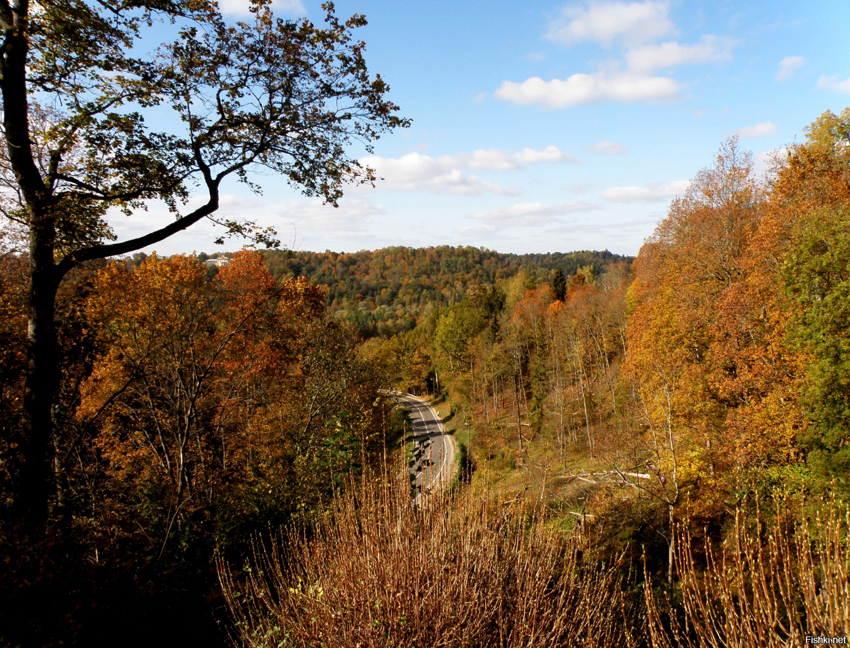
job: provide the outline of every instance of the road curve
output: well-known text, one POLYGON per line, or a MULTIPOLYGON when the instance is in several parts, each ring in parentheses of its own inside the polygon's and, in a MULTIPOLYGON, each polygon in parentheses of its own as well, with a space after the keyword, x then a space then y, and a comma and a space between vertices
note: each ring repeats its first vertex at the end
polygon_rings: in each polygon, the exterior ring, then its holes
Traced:
POLYGON ((411 395, 396 392, 391 395, 400 405, 409 411, 413 423, 412 438, 414 443, 413 456, 413 464, 409 467, 412 484, 417 500, 424 494, 448 487, 455 475, 456 461, 456 442, 453 436, 447 434, 442 423, 434 409, 427 403, 421 399, 411 395))

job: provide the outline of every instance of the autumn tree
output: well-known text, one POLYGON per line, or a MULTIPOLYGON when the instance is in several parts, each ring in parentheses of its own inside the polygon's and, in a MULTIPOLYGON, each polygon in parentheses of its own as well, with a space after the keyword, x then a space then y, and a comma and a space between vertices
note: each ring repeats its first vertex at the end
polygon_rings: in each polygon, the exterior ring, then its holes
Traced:
POLYGON ((102 351, 82 389, 82 401, 76 417, 98 431, 92 442, 107 482, 99 497, 89 496, 88 510, 115 510, 136 521, 154 557, 167 555, 178 531, 184 551, 187 544, 209 541, 209 528, 217 531, 221 544, 239 540, 219 527, 266 525, 300 509, 308 510, 329 492, 337 478, 383 454, 373 403, 377 387, 374 372, 356 358, 351 337, 324 316, 324 294, 301 278, 275 283, 258 253, 241 252, 210 281, 205 266, 192 257, 148 258, 133 272, 116 262, 99 271, 87 308, 89 322, 98 329, 102 351))
POLYGON ((647 479, 627 480, 637 489, 650 494, 666 509, 669 581, 672 577, 674 541, 670 532, 685 491, 696 495, 698 515, 707 512, 699 506, 716 507, 716 493, 723 476, 758 464, 761 449, 767 446, 766 429, 746 425, 747 434, 736 434, 733 415, 761 397, 747 379, 739 353, 751 342, 738 326, 744 315, 733 307, 740 284, 746 280, 748 244, 757 228, 763 205, 763 191, 754 174, 752 156, 740 150, 735 139, 723 143, 713 165, 697 173, 684 196, 673 201, 668 214, 644 246, 635 264, 634 281, 629 291, 633 311, 628 323, 628 350, 625 375, 632 382, 633 400, 631 411, 641 433, 635 457, 647 479), (716 489, 706 502, 697 496, 704 487, 716 489))
MULTIPOLYGON (((153 551, 163 553, 174 525, 192 512, 213 508, 209 498, 220 493, 219 483, 228 479, 239 456, 238 421, 251 417, 263 392, 260 373, 273 368, 277 356, 266 340, 281 295, 261 263, 244 254, 225 267, 213 282, 207 282, 204 266, 191 258, 177 256, 163 260, 152 255, 134 272, 115 262, 97 274, 96 289, 87 307, 89 320, 98 323, 104 350, 83 387, 78 417, 101 430, 94 442, 119 495, 119 510, 134 503, 146 511, 147 534, 160 544, 153 551), (243 279, 251 277, 250 287, 243 279)), ((90 506, 97 511, 104 503, 93 501, 90 506)))
POLYGON ((263 170, 283 176, 293 187, 336 206, 346 182, 373 182, 373 173, 356 162, 347 146, 353 138, 369 146, 382 133, 408 123, 396 115, 397 107, 386 99, 387 84, 367 72, 363 43, 353 39, 352 31, 366 23, 362 15, 339 21, 328 2, 325 28, 306 21, 289 22, 274 18, 266 0, 252 0, 252 20, 231 24, 222 17, 214 1, 165 0, 92 4, 76 0, 49 0, 37 4, 21 0, 1 0, 0 11, 3 45, 0 57, 0 85, 8 163, 21 208, 4 211, 28 236, 29 270, 27 364, 20 449, 16 461, 16 516, 31 533, 45 525, 50 487, 49 465, 54 426, 52 407, 58 387, 55 304, 58 285, 71 269, 85 262, 124 254, 158 242, 208 217, 221 224, 227 234, 250 234, 259 242, 274 243, 274 232, 216 216, 222 184, 232 177, 251 186, 250 173, 263 170), (171 224, 134 239, 114 243, 104 217, 111 208, 134 214, 152 200, 164 201, 175 216, 171 224), (140 50, 161 33, 177 33, 150 55, 140 50), (162 119, 150 120, 151 109, 173 114, 175 129, 161 129, 162 119), (187 197, 198 188, 204 195, 201 206, 185 209, 187 197), (49 115, 34 102, 36 95, 43 104, 59 107, 49 115), (172 23, 174 30, 162 30, 161 25, 172 23))
POLYGON ((433 342, 437 358, 450 372, 463 371, 469 366, 469 348, 472 340, 486 325, 486 312, 472 307, 467 303, 461 303, 451 307, 444 312, 438 321, 433 342))

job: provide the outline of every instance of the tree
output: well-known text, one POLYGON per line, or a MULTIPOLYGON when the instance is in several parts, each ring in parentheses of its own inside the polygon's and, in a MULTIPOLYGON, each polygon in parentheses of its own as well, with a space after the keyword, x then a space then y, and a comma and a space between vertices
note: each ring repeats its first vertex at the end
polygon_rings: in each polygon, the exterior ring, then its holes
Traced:
MULTIPOLYGON (((643 247, 634 266, 634 281, 629 290, 631 313, 628 324, 628 353, 623 374, 632 381, 635 414, 643 429, 635 455, 659 485, 650 489, 636 481, 633 486, 651 494, 667 508, 668 525, 672 525, 684 492, 694 496, 697 514, 712 513, 722 488, 731 488, 722 478, 756 466, 783 461, 787 440, 772 401, 771 385, 762 378, 770 369, 770 357, 761 310, 764 295, 747 284, 751 273, 747 258, 763 211, 763 192, 753 173, 752 155, 742 152, 733 138, 722 145, 712 166, 697 173, 684 197, 673 201, 669 213, 643 247)), ((672 577, 673 537, 668 531, 668 580, 672 577)))
POLYGON ((846 484, 850 455, 847 442, 850 438, 850 327, 850 239, 848 235, 850 192, 847 143, 850 130, 850 108, 838 115, 827 111, 805 129, 807 142, 793 148, 785 164, 776 174, 777 212, 782 219, 773 229, 783 234, 779 248, 785 253, 778 264, 785 294, 792 302, 788 305, 787 340, 797 352, 800 374, 806 378, 799 385, 799 404, 809 425, 801 425, 800 445, 807 453, 807 462, 817 477, 837 480, 846 484))
MULTIPOLYGON (((69 270, 88 261, 126 254, 160 241, 218 212, 221 184, 231 176, 257 191, 248 174, 262 169, 280 175, 304 193, 336 206, 345 182, 373 183, 374 172, 360 166, 347 147, 353 138, 369 146, 384 132, 409 124, 385 96, 389 88, 380 76, 370 77, 363 54, 364 43, 352 39, 352 30, 367 23, 361 14, 340 22, 331 3, 326 4, 326 26, 320 29, 307 20, 289 22, 274 18, 267 0, 251 0, 252 21, 228 24, 211 0, 152 0, 87 3, 82 0, 46 0, 37 4, 22 0, 0 0, 0 27, 3 31, 0 83, 8 164, 20 199, 20 208, 2 211, 28 234, 29 272, 27 363, 21 443, 17 461, 16 518, 32 533, 46 524, 50 487, 49 455, 54 428, 51 411, 58 385, 55 304, 58 286, 69 270), (175 215, 173 223, 137 238, 117 243, 105 220, 106 211, 118 208, 129 216, 153 200, 163 201, 175 215), (177 36, 148 56, 138 56, 139 44, 155 36, 163 21, 173 24, 177 36), (151 109, 172 111, 183 131, 157 130, 145 117, 151 109), (192 211, 184 210, 191 189, 203 189, 206 202, 192 211), (62 110, 49 113, 35 104, 34 96, 62 110)), ((274 232, 257 228, 254 224, 218 218, 228 234, 248 234, 260 243, 275 244, 274 232)))
POLYGON ((850 363, 850 233, 850 211, 846 206, 842 209, 814 211, 801 223, 799 240, 791 249, 783 269, 787 292, 791 295, 797 308, 791 318, 789 334, 794 343, 807 354, 806 380, 800 398, 807 417, 813 424, 803 439, 803 445, 809 450, 808 462, 822 477, 838 479, 845 487, 850 466, 850 363))
POLYGON ((433 345, 438 359, 447 361, 449 372, 463 371, 469 361, 469 349, 471 341, 486 325, 483 312, 479 309, 472 307, 467 303, 461 303, 451 307, 440 316, 434 335, 433 345))
POLYGON ((562 269, 558 268, 553 275, 552 284, 552 294, 555 300, 563 302, 566 297, 566 291, 567 287, 566 283, 566 279, 562 269))
POLYGON ((207 280, 205 266, 192 257, 149 258, 132 272, 116 262, 99 271, 86 309, 90 328, 97 328, 103 349, 82 388, 78 419, 99 431, 93 441, 107 482, 91 502, 91 509, 121 511, 114 519, 135 521, 154 556, 163 557, 209 541, 211 532, 222 542, 238 542, 229 529, 281 521, 301 503, 313 505, 331 490, 332 478, 381 455, 380 438, 367 432, 376 429, 372 405, 377 387, 371 368, 356 359, 351 338, 324 316, 324 293, 301 278, 275 282, 258 253, 241 252, 211 280, 207 280))

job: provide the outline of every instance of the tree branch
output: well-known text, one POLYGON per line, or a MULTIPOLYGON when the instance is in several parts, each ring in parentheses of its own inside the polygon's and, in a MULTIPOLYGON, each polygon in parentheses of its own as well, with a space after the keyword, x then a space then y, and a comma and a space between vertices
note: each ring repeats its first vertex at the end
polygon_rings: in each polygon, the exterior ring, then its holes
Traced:
POLYGON ((56 267, 57 281, 74 267, 82 262, 110 257, 129 253, 159 242, 189 227, 215 211, 219 208, 219 200, 218 183, 213 183, 210 187, 210 198, 207 203, 193 212, 160 229, 140 237, 119 243, 98 245, 76 251, 64 257, 56 267))
POLYGON ((162 187, 150 186, 141 186, 125 192, 111 194, 99 189, 95 186, 74 177, 59 173, 54 176, 56 180, 61 180, 69 184, 84 190, 89 193, 80 192, 76 194, 83 198, 100 201, 126 201, 136 199, 146 194, 155 192, 168 193, 174 190, 182 184, 187 178, 191 176, 192 172, 188 172, 178 177, 168 185, 162 187))

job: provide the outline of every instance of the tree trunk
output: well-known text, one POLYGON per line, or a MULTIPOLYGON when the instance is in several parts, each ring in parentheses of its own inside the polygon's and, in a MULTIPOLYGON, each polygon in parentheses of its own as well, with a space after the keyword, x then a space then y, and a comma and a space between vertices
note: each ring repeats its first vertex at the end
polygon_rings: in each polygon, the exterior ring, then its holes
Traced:
POLYGON ((519 449, 522 454, 523 449, 523 444, 521 424, 520 405, 520 399, 518 383, 516 375, 513 377, 515 401, 515 410, 517 430, 519 449))
POLYGON ((13 513, 24 534, 34 536, 43 533, 47 521, 51 479, 50 447, 52 439, 52 413, 58 378, 58 359, 54 317, 58 279, 54 263, 55 230, 52 198, 34 161, 29 129, 26 65, 28 47, 26 13, 14 13, 12 27, 7 25, 3 50, 0 54, 0 86, 2 90, 4 135, 10 163, 28 209, 30 272, 28 330, 26 346, 27 361, 17 481, 13 513))
POLYGON ((28 532, 37 534, 43 531, 48 517, 48 503, 51 490, 50 452, 53 433, 52 411, 58 384, 58 349, 54 319, 57 284, 53 259, 55 230, 52 218, 41 216, 33 216, 30 239, 30 264, 31 280, 29 293, 30 303, 27 343, 27 365, 24 398, 24 420, 19 483, 15 506, 19 518, 28 532))
POLYGON ((675 549, 675 538, 673 525, 674 525, 673 505, 669 502, 667 503, 668 513, 669 536, 668 543, 668 555, 667 578, 668 585, 672 585, 674 555, 675 549))
POLYGON ((482 400, 484 408, 485 420, 486 424, 486 428, 489 432, 490 428, 489 405, 488 407, 489 396, 487 393, 487 389, 486 376, 482 376, 482 387, 480 388, 480 392, 482 395, 482 400))
POLYGON ((594 444, 589 419, 589 415, 587 407, 587 400, 585 391, 584 374, 581 358, 576 347, 576 357, 574 361, 577 377, 578 377, 586 426, 587 439, 591 458, 595 458, 594 444))

